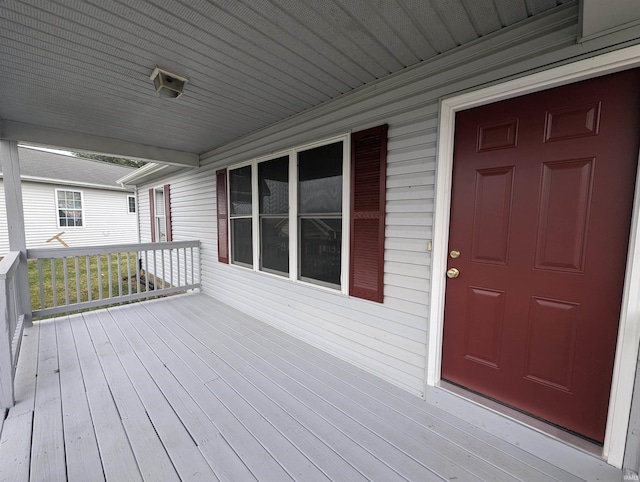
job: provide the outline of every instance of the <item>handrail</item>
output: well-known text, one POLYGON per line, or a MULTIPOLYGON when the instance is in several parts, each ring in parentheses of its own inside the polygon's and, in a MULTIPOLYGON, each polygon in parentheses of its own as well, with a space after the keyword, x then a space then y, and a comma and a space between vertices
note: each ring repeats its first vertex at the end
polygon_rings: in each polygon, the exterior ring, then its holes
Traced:
POLYGON ((9 252, 0 262, 0 408, 11 408, 14 403, 14 385, 15 369, 21 344, 25 315, 21 310, 20 290, 18 288, 16 275, 20 261, 20 252, 9 252))
POLYGON ((200 241, 189 241, 111 245, 68 248, 45 248, 27 249, 27 256, 31 263, 37 263, 39 296, 32 296, 33 316, 38 317, 65 313, 154 297, 200 288, 200 241))

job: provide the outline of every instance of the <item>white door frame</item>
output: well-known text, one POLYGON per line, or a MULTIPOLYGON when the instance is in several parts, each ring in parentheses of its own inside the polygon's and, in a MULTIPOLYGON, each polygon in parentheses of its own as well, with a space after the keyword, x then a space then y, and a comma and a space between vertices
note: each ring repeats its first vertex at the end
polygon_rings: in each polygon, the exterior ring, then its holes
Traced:
MULTIPOLYGON (((458 111, 590 78, 640 66, 640 46, 637 45, 564 65, 506 82, 441 100, 438 137, 433 250, 432 255, 432 281, 427 363, 427 386, 435 386, 441 379, 441 366, 446 272, 451 200, 455 114, 458 111)), ((640 171, 639 167, 637 178, 621 313, 606 431, 603 450, 603 455, 609 464, 622 467, 640 339, 640 280, 640 171)))

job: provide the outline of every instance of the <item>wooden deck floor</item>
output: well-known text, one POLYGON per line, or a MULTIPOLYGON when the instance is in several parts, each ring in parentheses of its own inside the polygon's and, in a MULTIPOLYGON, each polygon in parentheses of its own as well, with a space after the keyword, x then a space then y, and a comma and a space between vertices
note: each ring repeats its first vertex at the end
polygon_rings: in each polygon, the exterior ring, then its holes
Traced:
MULTIPOLYGON (((203 295, 195 293, 38 322, 26 330, 17 376, 17 403, 5 420, 0 440, 0 480, 63 481, 129 481, 214 480, 239 481, 421 481, 571 481, 582 480, 460 420, 391 385, 203 295)), ((593 480, 607 480, 613 472, 593 473, 593 480)))

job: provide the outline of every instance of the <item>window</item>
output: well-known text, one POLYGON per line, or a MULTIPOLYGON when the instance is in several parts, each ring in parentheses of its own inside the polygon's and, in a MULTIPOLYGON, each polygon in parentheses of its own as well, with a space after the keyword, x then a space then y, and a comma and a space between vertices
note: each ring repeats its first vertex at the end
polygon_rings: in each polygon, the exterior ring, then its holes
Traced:
POLYGON ((216 172, 218 245, 219 262, 235 264, 287 278, 340 290, 353 296, 379 302, 383 302, 383 285, 386 171, 387 125, 377 127, 309 146, 298 147, 280 155, 216 172))
POLYGON ((131 195, 127 195, 127 201, 128 213, 133 214, 137 213, 136 212, 136 200, 135 196, 131 195))
POLYGON ((279 158, 264 162, 258 164, 259 215, 260 223, 260 269, 277 274, 289 275, 289 156, 284 156, 279 158))
POLYGON ((82 193, 78 191, 56 190, 57 205, 58 211, 58 219, 59 227, 83 226, 82 193))
POLYGON ((343 266, 347 260, 343 259, 343 207, 346 203, 343 199, 347 150, 345 137, 337 141, 293 151, 278 157, 230 169, 228 173, 229 185, 229 207, 231 263, 294 279, 339 289, 345 285, 342 280, 343 266), (290 182, 290 171, 294 177, 295 182, 290 182))
POLYGON ((252 201, 252 165, 246 166, 230 171, 229 176, 230 202, 230 223, 232 244, 231 245, 231 255, 233 263, 249 266, 253 266, 252 223, 252 214, 253 210, 252 201))
POLYGON ((299 275, 299 279, 340 287, 342 266, 343 174, 344 142, 338 142, 298 152, 298 189, 299 275))
POLYGON ((153 188, 149 190, 151 237, 152 242, 167 242, 172 241, 171 210, 170 189, 168 183, 161 188, 153 188))

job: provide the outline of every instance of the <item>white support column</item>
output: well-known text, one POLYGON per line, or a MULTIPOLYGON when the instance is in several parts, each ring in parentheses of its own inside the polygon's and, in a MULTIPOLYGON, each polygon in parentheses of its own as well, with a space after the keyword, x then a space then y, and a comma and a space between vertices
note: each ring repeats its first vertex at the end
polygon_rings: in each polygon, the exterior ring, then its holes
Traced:
POLYGON ((9 250, 21 252, 17 276, 18 288, 21 306, 21 310, 25 315, 25 326, 29 326, 31 322, 31 307, 28 277, 26 243, 25 227, 19 163, 18 149, 16 141, 0 139, 0 164, 2 168, 6 208, 9 243, 9 250))

